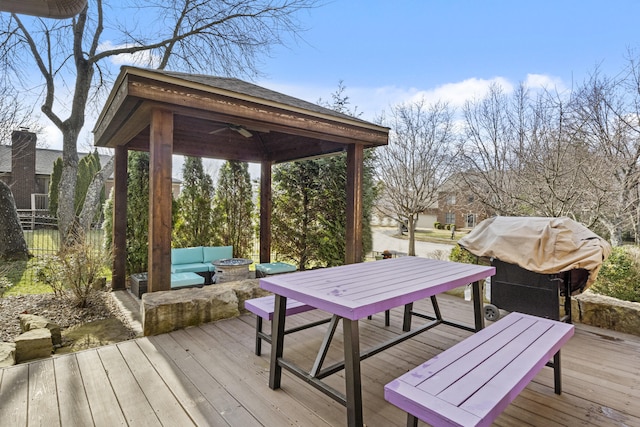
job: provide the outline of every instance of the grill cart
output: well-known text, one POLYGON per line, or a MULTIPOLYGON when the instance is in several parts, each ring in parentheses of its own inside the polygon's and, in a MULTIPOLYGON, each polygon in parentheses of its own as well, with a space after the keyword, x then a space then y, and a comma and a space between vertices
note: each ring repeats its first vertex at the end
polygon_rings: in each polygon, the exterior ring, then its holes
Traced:
POLYGON ((496 320, 500 317, 500 309, 519 312, 571 323, 571 296, 581 293, 593 283, 602 264, 611 251, 610 244, 582 225, 568 218, 520 217, 504 217, 498 216, 483 221, 459 241, 460 245, 476 256, 489 258, 497 273, 491 278, 490 304, 485 305, 485 319, 496 320), (564 296, 564 316, 559 312, 564 296))

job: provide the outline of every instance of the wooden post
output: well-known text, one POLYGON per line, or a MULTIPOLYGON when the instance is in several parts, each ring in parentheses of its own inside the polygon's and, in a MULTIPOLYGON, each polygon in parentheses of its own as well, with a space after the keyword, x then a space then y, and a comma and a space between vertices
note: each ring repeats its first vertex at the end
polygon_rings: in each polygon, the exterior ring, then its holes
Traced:
POLYGON ((127 254, 126 247, 127 205, 128 151, 126 147, 122 146, 116 146, 114 156, 114 195, 113 208, 112 231, 113 264, 112 279, 112 289, 117 290, 126 289, 126 260, 127 254))
POLYGON ((271 226, 272 204, 272 161, 262 161, 261 166, 260 197, 260 263, 269 263, 271 260, 271 226))
POLYGON ((149 215, 148 282, 148 292, 170 290, 170 280, 172 216, 172 178, 173 126, 173 112, 166 110, 154 109, 151 114, 149 151, 150 155, 149 167, 150 171, 149 215))
POLYGON ((347 152, 346 201, 346 229, 345 260, 346 264, 361 262, 363 258, 362 247, 362 193, 364 149, 362 144, 354 144, 348 146, 347 152))

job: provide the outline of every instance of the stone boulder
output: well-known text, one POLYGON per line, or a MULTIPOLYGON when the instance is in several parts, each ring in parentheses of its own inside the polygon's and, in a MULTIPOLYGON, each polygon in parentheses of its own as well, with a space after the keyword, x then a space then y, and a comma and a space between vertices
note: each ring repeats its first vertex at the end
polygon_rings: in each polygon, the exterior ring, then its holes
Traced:
POLYGON ((50 357, 53 351, 52 339, 50 330, 45 328, 41 328, 39 329, 33 329, 18 336, 15 340, 16 353, 15 354, 16 363, 21 363, 26 361, 48 357, 50 357))
POLYGON ((22 332, 27 332, 36 329, 48 329, 51 333, 52 344, 57 347, 61 347, 62 341, 61 330, 60 326, 43 317, 30 314, 20 314, 20 324, 22 332))
POLYGON ((141 314, 143 326, 143 334, 147 336, 161 334, 191 326, 195 326, 223 319, 235 317, 244 311, 244 301, 254 297, 267 295, 267 292, 258 287, 258 279, 248 279, 246 280, 206 286, 202 288, 194 288, 148 293, 142 294, 141 314))
POLYGON ((244 302, 249 299, 270 295, 270 292, 266 291, 259 287, 259 279, 246 279, 246 280, 224 283, 216 286, 222 289, 227 288, 233 290, 238 300, 238 309, 240 313, 246 313, 247 311, 244 307, 244 302))
POLYGON ((16 361, 16 347, 15 343, 0 342, 0 368, 11 366, 15 365, 16 361))

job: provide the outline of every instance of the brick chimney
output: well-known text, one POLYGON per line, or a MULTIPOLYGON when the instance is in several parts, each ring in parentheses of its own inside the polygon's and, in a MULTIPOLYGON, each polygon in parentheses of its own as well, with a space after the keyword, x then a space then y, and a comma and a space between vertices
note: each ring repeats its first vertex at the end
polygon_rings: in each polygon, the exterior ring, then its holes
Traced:
POLYGON ((17 209, 31 209, 31 194, 35 192, 36 184, 35 170, 36 150, 36 134, 25 130, 12 131, 12 151, 11 188, 17 209))

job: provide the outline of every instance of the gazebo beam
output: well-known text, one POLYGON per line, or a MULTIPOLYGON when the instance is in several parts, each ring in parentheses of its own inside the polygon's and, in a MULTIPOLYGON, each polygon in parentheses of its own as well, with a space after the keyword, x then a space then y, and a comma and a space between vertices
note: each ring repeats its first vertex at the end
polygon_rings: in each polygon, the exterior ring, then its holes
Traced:
POLYGON ((346 264, 361 262, 363 256, 362 239, 362 215, 363 173, 364 147, 360 144, 349 145, 347 152, 346 203, 346 228, 345 261, 346 264))
POLYGON ((149 144, 150 159, 149 164, 150 185, 149 198, 149 236, 148 259, 148 291, 151 292, 171 289, 170 282, 172 215, 172 160, 173 138, 173 114, 170 110, 154 109, 151 114, 151 122, 149 144))
POLYGON ((273 162, 269 161, 263 161, 261 165, 260 198, 260 263, 267 263, 271 261, 271 227, 272 205, 272 166, 273 162))
POLYGON ((112 289, 117 290, 126 288, 126 248, 127 204, 128 150, 122 146, 117 146, 114 151, 114 198, 113 207, 112 230, 113 263, 112 280, 112 289))

